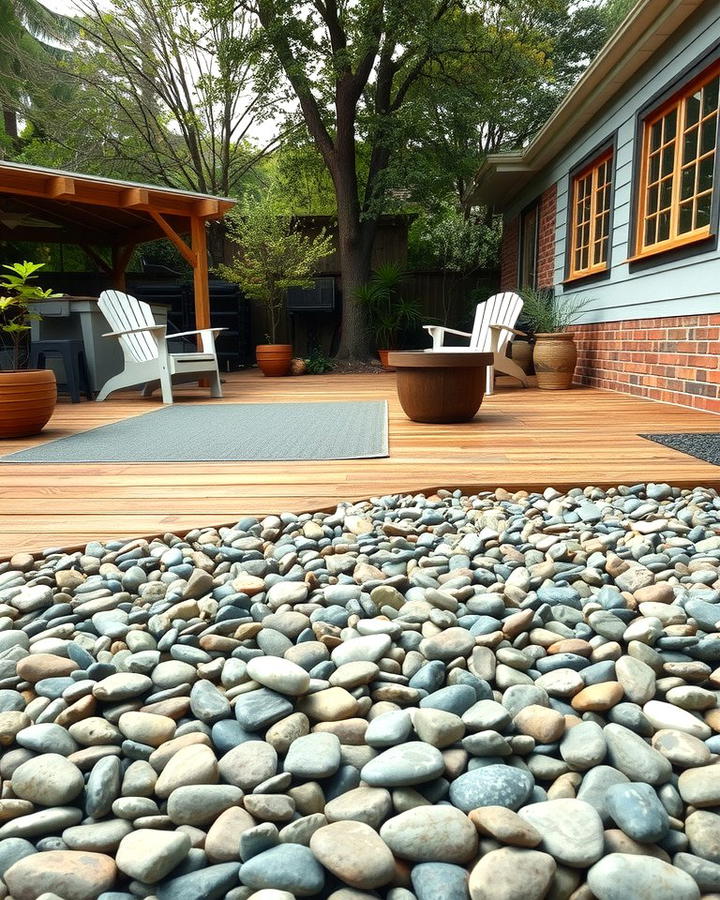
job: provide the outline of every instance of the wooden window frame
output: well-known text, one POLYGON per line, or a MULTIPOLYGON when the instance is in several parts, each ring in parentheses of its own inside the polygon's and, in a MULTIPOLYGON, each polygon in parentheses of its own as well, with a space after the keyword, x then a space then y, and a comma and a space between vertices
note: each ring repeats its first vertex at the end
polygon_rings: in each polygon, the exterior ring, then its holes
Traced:
POLYGON ((612 240, 615 170, 615 140, 594 151, 589 162, 584 162, 570 173, 568 195, 568 211, 566 231, 566 276, 563 283, 569 283, 601 275, 609 271, 612 240), (597 214, 597 173, 602 165, 609 162, 608 201, 607 209, 608 221, 607 244, 605 258, 602 262, 594 264, 590 263, 592 248, 596 240, 597 214), (583 269, 575 269, 575 259, 577 246, 577 214, 578 192, 581 182, 592 174, 590 200, 588 257, 589 265, 583 269))
POLYGON ((540 198, 538 197, 521 210, 519 217, 517 281, 519 288, 537 287, 538 273, 539 240, 540 222, 540 198), (526 217, 533 212, 535 213, 535 226, 533 240, 534 265, 533 267, 533 285, 523 284, 522 276, 528 249, 525 239, 525 225, 526 217))
MULTIPOLYGON (((705 249, 704 245, 712 238, 717 239, 718 200, 720 195, 719 167, 720 163, 720 110, 718 115, 709 224, 682 234, 678 233, 677 226, 680 204, 683 140, 685 129, 685 100, 701 87, 720 75, 720 58, 714 53, 714 59, 710 60, 706 56, 679 77, 685 79, 680 88, 673 89, 669 97, 666 89, 664 99, 647 105, 639 114, 635 141, 640 153, 634 168, 637 177, 633 220, 631 224, 631 254, 626 262, 640 263, 663 254, 679 255, 705 249), (672 193, 670 211, 670 238, 650 245, 644 245, 644 233, 646 221, 648 164, 651 129, 655 123, 665 118, 673 109, 677 110, 675 129, 675 142, 672 174, 672 193)), ((698 124, 704 119, 701 114, 698 124)))

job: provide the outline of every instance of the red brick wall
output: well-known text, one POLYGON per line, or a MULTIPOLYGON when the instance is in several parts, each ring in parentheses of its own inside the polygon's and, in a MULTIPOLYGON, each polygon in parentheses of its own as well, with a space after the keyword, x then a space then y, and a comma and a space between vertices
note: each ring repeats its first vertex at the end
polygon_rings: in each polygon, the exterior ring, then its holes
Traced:
POLYGON ((555 229, 557 201, 557 185, 553 184, 541 195, 539 213, 537 276, 537 287, 542 288, 554 286, 555 229))
MULTIPOLYGON (((557 200, 557 185, 553 184, 540 196, 539 205, 538 255, 537 263, 538 287, 552 287, 554 282, 555 227, 557 200)), ((500 290, 516 290, 518 286, 519 240, 520 216, 504 222, 500 264, 501 264, 500 283, 500 290)))
POLYGON ((574 326, 579 357, 574 380, 578 383, 720 413, 720 314, 711 314, 611 322, 574 326))
POLYGON ((503 226, 503 232, 500 257, 500 291, 514 290, 517 286, 519 241, 519 216, 511 220, 505 220, 503 226))

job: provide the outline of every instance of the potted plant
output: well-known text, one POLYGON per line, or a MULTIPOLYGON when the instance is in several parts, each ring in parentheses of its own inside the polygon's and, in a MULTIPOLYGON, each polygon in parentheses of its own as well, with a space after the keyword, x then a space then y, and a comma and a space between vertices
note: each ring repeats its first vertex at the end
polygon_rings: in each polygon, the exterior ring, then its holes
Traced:
POLYGON ((558 390, 570 388, 578 356, 573 334, 566 329, 578 320, 593 298, 579 296, 555 297, 550 290, 528 288, 520 292, 524 302, 521 320, 534 333, 535 343, 533 351, 533 361, 537 377, 537 387, 546 390, 558 390))
POLYGON ((51 417, 56 404, 57 392, 55 375, 51 369, 39 370, 27 369, 27 337, 33 321, 42 317, 31 309, 33 304, 59 295, 30 283, 35 278, 34 274, 44 264, 27 262, 2 266, 8 271, 0 275, 0 332, 4 338, 5 350, 2 356, 9 355, 10 369, 0 370, 0 438, 18 438, 39 433, 51 417))
POLYGON ((283 376, 289 373, 293 355, 292 345, 278 343, 278 335, 284 312, 286 290, 290 287, 308 287, 312 285, 311 277, 316 270, 318 262, 333 252, 332 238, 323 231, 315 237, 304 235, 289 217, 278 214, 271 197, 250 204, 240 213, 233 211, 226 218, 228 234, 239 250, 230 265, 217 266, 218 274, 229 281, 239 284, 248 299, 257 300, 265 306, 268 326, 267 343, 256 346, 256 359, 265 376, 283 376))
POLYGON ((375 339, 378 355, 384 368, 392 370, 387 363, 387 353, 397 348, 397 338, 401 329, 418 323, 421 318, 420 310, 416 301, 403 296, 400 286, 407 275, 402 268, 394 264, 386 263, 373 272, 369 281, 357 290, 356 295, 359 300, 367 309, 369 325, 375 339))

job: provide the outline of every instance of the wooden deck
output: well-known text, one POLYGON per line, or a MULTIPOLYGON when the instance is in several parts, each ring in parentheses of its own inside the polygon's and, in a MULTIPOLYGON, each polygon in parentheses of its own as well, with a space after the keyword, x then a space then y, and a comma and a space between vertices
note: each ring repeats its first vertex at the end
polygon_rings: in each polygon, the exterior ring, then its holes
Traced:
MULTIPOLYGON (((389 399, 390 411, 390 458, 344 461, 153 464, 0 464, 0 559, 20 550, 38 551, 47 547, 77 547, 89 540, 179 532, 198 526, 232 523, 241 515, 307 511, 334 506, 339 500, 355 500, 390 492, 415 492, 439 487, 471 489, 568 487, 591 484, 604 486, 650 480, 685 486, 702 484, 720 487, 720 469, 638 437, 639 432, 717 431, 720 423, 715 415, 582 387, 558 393, 504 386, 484 402, 477 418, 469 424, 446 426, 414 424, 406 419, 396 399, 393 374, 320 376, 269 380, 254 370, 227 376, 224 402, 260 402, 389 399)), ((3 442, 4 453, 157 409, 161 404, 128 394, 102 403, 60 404, 48 428, 37 438, 3 442)), ((181 402, 207 402, 207 391, 182 387, 175 396, 181 402)))

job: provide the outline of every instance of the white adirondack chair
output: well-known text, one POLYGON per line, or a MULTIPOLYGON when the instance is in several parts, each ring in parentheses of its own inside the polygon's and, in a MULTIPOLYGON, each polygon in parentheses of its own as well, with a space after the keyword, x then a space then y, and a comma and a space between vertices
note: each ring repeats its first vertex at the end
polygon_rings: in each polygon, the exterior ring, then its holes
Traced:
POLYGON ((522 310, 523 302, 520 296, 512 292, 504 292, 493 295, 485 301, 478 304, 471 334, 437 325, 427 325, 423 326, 430 334, 434 345, 425 352, 451 351, 456 352, 491 352, 495 355, 493 365, 488 367, 486 394, 493 394, 495 369, 518 379, 525 387, 529 386, 527 376, 517 363, 505 355, 506 346, 511 335, 525 335, 514 327, 522 310), (468 347, 444 347, 445 334, 452 334, 470 338, 468 347))
POLYGON ((173 404, 172 383, 192 381, 205 377, 210 379, 211 398, 222 398, 222 393, 215 344, 215 334, 226 329, 212 328, 166 335, 166 326, 156 324, 148 304, 120 291, 108 290, 99 295, 98 305, 113 330, 102 337, 118 338, 124 354, 124 370, 111 378, 103 385, 96 399, 102 402, 112 391, 144 384, 142 396, 148 397, 160 386, 164 404, 173 404), (169 353, 166 340, 197 334, 201 335, 202 352, 169 353))

